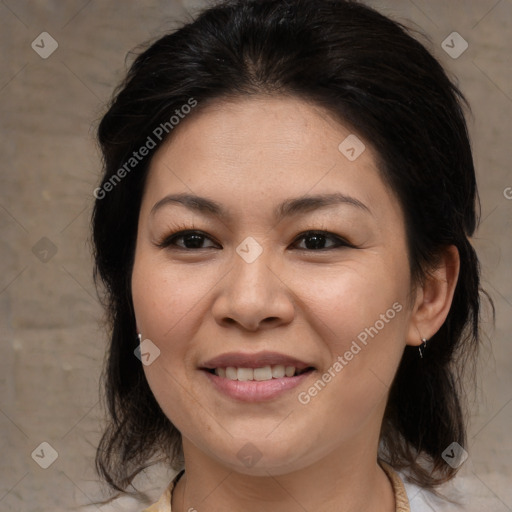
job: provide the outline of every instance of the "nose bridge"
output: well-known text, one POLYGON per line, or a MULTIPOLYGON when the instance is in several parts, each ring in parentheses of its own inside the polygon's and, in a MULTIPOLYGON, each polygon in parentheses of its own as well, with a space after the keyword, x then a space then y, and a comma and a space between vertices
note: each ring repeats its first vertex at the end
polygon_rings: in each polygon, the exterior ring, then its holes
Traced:
POLYGON ((274 289, 276 286, 275 277, 269 268, 271 261, 271 254, 269 249, 263 251, 253 259, 246 259, 243 254, 239 255, 243 248, 239 248, 238 254, 235 257, 231 286, 240 304, 253 305, 268 303, 271 296, 275 293, 274 289))
POLYGON ((221 292, 216 301, 213 308, 214 315, 218 322, 230 323, 234 321, 247 329, 256 329, 264 320, 278 322, 287 322, 292 318, 294 308, 286 287, 271 269, 273 257, 269 249, 261 250, 256 255, 249 242, 249 251, 246 245, 240 244, 234 257, 233 267, 223 282, 221 292))

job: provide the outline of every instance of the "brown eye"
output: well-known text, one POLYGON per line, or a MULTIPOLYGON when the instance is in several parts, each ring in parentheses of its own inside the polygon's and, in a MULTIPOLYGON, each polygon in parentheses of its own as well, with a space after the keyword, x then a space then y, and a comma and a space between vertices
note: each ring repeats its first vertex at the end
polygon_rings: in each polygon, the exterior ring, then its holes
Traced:
POLYGON ((299 240, 305 240, 305 247, 299 247, 299 249, 310 250, 324 250, 342 247, 353 247, 352 245, 340 237, 331 233, 320 231, 310 231, 301 235, 297 239, 295 243, 299 240), (330 241, 334 241, 334 244, 326 246, 330 241))
POLYGON ((203 249, 208 248, 213 246, 206 247, 202 245, 207 241, 212 241, 209 237, 201 232, 187 230, 189 231, 183 231, 170 235, 157 245, 160 247, 186 249, 184 250, 203 249))

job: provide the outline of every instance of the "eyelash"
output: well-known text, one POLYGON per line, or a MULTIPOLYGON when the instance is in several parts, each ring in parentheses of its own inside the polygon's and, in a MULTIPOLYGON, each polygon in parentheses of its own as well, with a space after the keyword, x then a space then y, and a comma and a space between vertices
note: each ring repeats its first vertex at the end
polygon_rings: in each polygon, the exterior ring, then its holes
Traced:
MULTIPOLYGON (((200 230, 196 229, 195 226, 188 227, 186 226, 178 226, 172 235, 168 235, 154 245, 160 248, 165 248, 174 250, 191 251, 197 251, 207 249, 211 249, 211 247, 189 248, 177 246, 174 242, 178 239, 182 238, 188 235, 198 235, 216 243, 210 236, 200 230)), ((337 245, 330 247, 319 249, 311 249, 301 248, 298 250, 320 252, 342 248, 342 247, 355 248, 355 246, 351 244, 346 240, 339 236, 324 230, 307 230, 299 235, 294 241, 293 244, 297 243, 299 240, 315 236, 321 236, 335 241, 337 245)))

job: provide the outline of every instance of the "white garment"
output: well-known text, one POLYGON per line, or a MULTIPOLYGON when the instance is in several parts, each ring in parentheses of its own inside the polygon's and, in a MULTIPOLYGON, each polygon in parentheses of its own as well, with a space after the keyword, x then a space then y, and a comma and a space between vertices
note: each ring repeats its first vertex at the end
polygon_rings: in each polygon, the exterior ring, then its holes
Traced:
MULTIPOLYGON (((421 488, 414 484, 406 482, 402 474, 400 474, 406 490, 409 501, 411 512, 458 512, 468 510, 461 506, 457 506, 445 500, 440 500, 437 496, 430 492, 421 488)), ((445 496, 451 499, 458 499, 460 502, 464 497, 458 495, 457 489, 448 489, 448 487, 454 487, 446 484, 440 492, 445 496)))
POLYGON ((459 475, 449 482, 441 486, 437 489, 440 494, 445 497, 458 502, 459 505, 451 503, 445 499, 441 499, 432 493, 406 481, 402 473, 399 474, 404 484, 409 501, 411 512, 505 512, 510 510, 495 492, 489 489, 480 479, 473 475, 459 475))
MULTIPOLYGON (((406 481, 403 474, 399 472, 399 476, 402 480, 409 500, 411 512, 510 512, 510 508, 501 500, 497 494, 488 488, 482 481, 490 480, 489 475, 480 475, 480 479, 473 475, 458 475, 455 479, 439 488, 439 492, 451 499, 459 501, 462 505, 457 506, 445 500, 441 500, 428 491, 406 481)), ((138 511, 143 510, 143 505, 132 497, 123 496, 113 503, 101 507, 101 512, 115 512, 138 511)), ((80 512, 98 512, 98 507, 92 505, 79 508, 80 512)), ((153 489, 152 495, 157 496, 161 490, 153 489)))

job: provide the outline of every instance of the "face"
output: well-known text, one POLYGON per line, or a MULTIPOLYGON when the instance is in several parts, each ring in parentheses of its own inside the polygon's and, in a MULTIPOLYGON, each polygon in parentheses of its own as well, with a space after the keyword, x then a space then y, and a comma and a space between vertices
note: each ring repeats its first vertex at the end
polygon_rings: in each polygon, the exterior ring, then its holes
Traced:
POLYGON ((150 387, 164 412, 182 434, 185 450, 194 450, 232 470, 248 474, 282 474, 303 468, 332 454, 365 446, 369 435, 378 435, 388 391, 404 348, 410 322, 409 297, 411 286, 403 215, 396 198, 380 178, 371 141, 359 139, 366 147, 355 145, 352 130, 329 117, 325 111, 297 99, 278 97, 254 97, 212 104, 184 121, 152 159, 141 206, 132 281, 132 290, 137 326, 156 359, 143 367, 150 387), (251 457, 260 459, 256 465, 248 462, 251 457))

